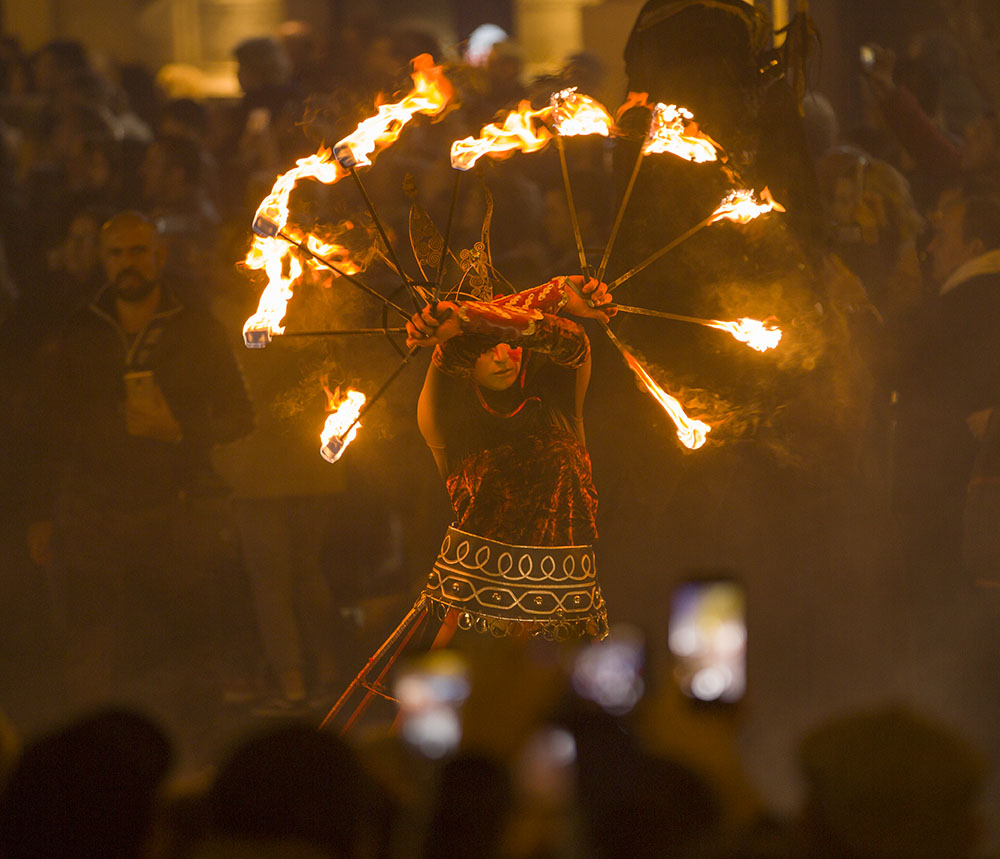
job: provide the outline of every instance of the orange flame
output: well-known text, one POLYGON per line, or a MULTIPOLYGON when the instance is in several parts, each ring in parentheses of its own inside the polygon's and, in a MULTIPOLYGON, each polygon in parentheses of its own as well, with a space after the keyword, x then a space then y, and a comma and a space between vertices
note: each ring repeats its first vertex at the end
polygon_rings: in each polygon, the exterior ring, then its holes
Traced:
POLYGON ((321 434, 321 454, 330 462, 336 462, 356 436, 361 425, 357 420, 367 397, 361 392, 349 389, 344 396, 339 399, 339 387, 336 394, 332 394, 327 390, 330 411, 321 434))
POLYGON ((701 132, 690 111, 682 107, 658 103, 653 106, 650 127, 641 151, 645 155, 669 152, 689 161, 701 163, 719 160, 719 147, 711 138, 701 132))
POLYGON ((734 321, 712 320, 707 324, 711 327, 728 332, 737 340, 746 344, 756 351, 763 352, 777 347, 782 337, 782 331, 779 327, 751 318, 741 318, 734 321))
POLYGON ((604 106, 589 96, 580 93, 574 87, 552 94, 550 104, 553 126, 559 135, 565 137, 597 134, 603 136, 609 136, 614 121, 604 106))
POLYGON ((481 156, 503 157, 517 151, 529 153, 543 148, 552 138, 552 134, 544 124, 544 120, 550 116, 552 108, 548 107, 532 111, 529 101, 520 102, 518 109, 509 113, 502 124, 490 123, 483 127, 479 138, 469 137, 453 142, 451 149, 451 163, 453 168, 465 171, 471 169, 481 156))
POLYGON ((480 158, 486 155, 495 158, 502 158, 519 151, 526 153, 535 152, 546 146, 553 136, 548 124, 561 136, 576 136, 594 134, 609 136, 614 122, 605 107, 589 96, 578 93, 575 87, 552 93, 548 106, 533 111, 528 100, 521 101, 517 109, 508 113, 501 124, 491 123, 483 127, 478 138, 469 137, 453 142, 451 149, 451 163, 453 168, 465 171, 471 169, 480 158))
POLYGON ((735 190, 725 197, 713 214, 710 224, 725 219, 741 224, 746 224, 765 213, 771 211, 785 212, 784 207, 775 201, 766 187, 760 193, 760 202, 754 199, 754 191, 745 189, 735 190))
POLYGON ((626 349, 620 349, 630 368, 667 413, 677 428, 677 435, 682 444, 689 449, 696 450, 704 445, 711 426, 702 421, 689 418, 678 401, 660 388, 643 367, 626 349))
POLYGON ((453 91, 440 66, 434 66, 431 56, 423 53, 413 60, 413 90, 399 102, 381 105, 375 116, 363 121, 353 133, 339 141, 333 149, 323 148, 315 154, 298 160, 295 167, 277 178, 270 192, 261 203, 255 215, 254 225, 264 225, 265 235, 257 233, 245 261, 248 267, 255 270, 264 269, 269 278, 256 311, 246 322, 243 331, 246 345, 265 345, 272 334, 281 334, 284 330, 281 324, 294 286, 306 266, 314 269, 323 267, 321 263, 280 238, 280 232, 332 261, 348 274, 355 274, 361 268, 352 261, 346 249, 297 232, 287 226, 289 215, 288 200, 299 180, 312 179, 331 186, 350 173, 339 161, 335 154, 354 166, 369 165, 374 154, 397 140, 403 128, 417 113, 435 115, 443 111, 451 98, 453 91))
POLYGON ((372 164, 370 158, 377 149, 385 148, 397 140, 404 126, 418 113, 434 116, 440 113, 449 102, 453 94, 451 83, 443 76, 443 67, 434 65, 430 54, 422 54, 412 60, 414 71, 411 76, 414 82, 414 89, 399 102, 379 106, 376 115, 363 121, 354 132, 337 143, 335 150, 338 154, 345 149, 352 155, 354 166, 364 166, 372 164))

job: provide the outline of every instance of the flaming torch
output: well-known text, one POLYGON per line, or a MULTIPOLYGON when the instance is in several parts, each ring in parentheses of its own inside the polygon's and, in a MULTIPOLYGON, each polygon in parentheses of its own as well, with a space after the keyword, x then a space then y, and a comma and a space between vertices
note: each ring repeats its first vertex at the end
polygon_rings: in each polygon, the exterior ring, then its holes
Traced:
POLYGON ((643 366, 621 342, 606 323, 603 327, 609 338, 619 350, 629 367, 647 390, 667 413, 675 425, 678 438, 685 447, 691 450, 696 450, 704 445, 711 426, 703 421, 688 417, 680 403, 673 397, 665 392, 649 375, 643 366))
POLYGON ((784 207, 772 198, 766 186, 761 193, 759 202, 754 199, 754 191, 742 189, 733 191, 725 197, 713 213, 686 231, 611 283, 608 292, 613 292, 616 288, 705 227, 722 220, 728 220, 741 224, 745 224, 770 211, 785 212, 784 207))
POLYGON ((518 109, 509 113, 501 125, 491 123, 483 127, 479 138, 468 137, 454 142, 451 147, 451 164, 453 168, 465 171, 471 169, 480 158, 487 154, 495 158, 511 154, 516 151, 533 152, 543 148, 553 135, 543 123, 552 111, 550 107, 532 111, 529 101, 520 102, 518 109))
POLYGON ((347 447, 355 438, 360 427, 359 421, 362 409, 366 401, 365 395, 361 392, 349 389, 344 396, 340 397, 338 388, 335 394, 326 389, 329 403, 329 413, 322 431, 320 452, 324 459, 331 463, 337 462, 347 447))
POLYGON ((596 134, 608 137, 614 124, 611 116, 601 104, 588 96, 578 93, 575 87, 554 93, 550 99, 552 125, 556 132, 556 142, 567 201, 582 274, 586 278, 590 278, 590 267, 587 260, 570 180, 562 137, 596 134))
MULTIPOLYGON (((682 107, 657 103, 653 107, 648 131, 636 159, 630 178, 623 195, 598 271, 597 278, 602 281, 629 201, 645 156, 665 152, 696 163, 701 163, 719 160, 721 148, 709 137, 701 132, 690 111, 682 107)), ((631 92, 625 104, 618 111, 619 116, 631 107, 647 105, 647 94, 631 92)))
POLYGON ((719 160, 719 145, 701 131, 691 112, 682 107, 658 103, 653 106, 650 127, 641 150, 642 155, 654 154, 668 152, 686 160, 698 163, 703 163, 719 160))
POLYGON ((596 134, 606 137, 610 135, 613 124, 613 119, 603 105, 587 95, 580 93, 574 87, 551 94, 549 107, 552 125, 559 136, 564 137, 590 135, 596 134))
POLYGON ((619 312, 692 323, 724 331, 756 351, 763 352, 777 347, 782 337, 782 329, 768 320, 764 321, 750 318, 742 318, 732 321, 707 319, 625 305, 615 304, 615 309, 619 312))
MULTIPOLYGON (((434 66, 430 55, 422 54, 413 60, 413 90, 399 102, 381 105, 374 116, 362 122, 354 132, 337 143, 333 149, 324 148, 314 155, 298 160, 295 167, 277 178, 270 192, 258 207, 253 223, 254 240, 245 261, 248 268, 266 271, 268 279, 257 310, 244 324, 244 341, 249 348, 265 347, 274 335, 283 333, 282 321, 295 284, 307 266, 329 268, 385 302, 385 298, 353 277, 361 270, 344 248, 306 236, 288 225, 289 214, 288 199, 300 180, 313 179, 324 184, 334 184, 349 174, 354 166, 370 164, 375 154, 397 140, 406 124, 417 114, 436 115, 443 111, 451 98, 453 90, 439 66, 434 66)), ((409 316, 403 309, 393 305, 404 316, 409 316)))
POLYGON ((761 352, 776 348, 782 337, 782 330, 774 325, 769 325, 765 322, 750 318, 741 318, 734 321, 709 320, 707 326, 728 332, 735 339, 746 344, 752 349, 761 352))

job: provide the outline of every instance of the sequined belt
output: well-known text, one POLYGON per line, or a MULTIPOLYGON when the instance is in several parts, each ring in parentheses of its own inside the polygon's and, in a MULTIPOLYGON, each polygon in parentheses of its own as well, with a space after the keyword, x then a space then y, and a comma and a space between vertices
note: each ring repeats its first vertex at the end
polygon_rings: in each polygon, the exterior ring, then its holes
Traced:
POLYGON ((498 636, 530 634, 561 640, 587 635, 602 639, 607 633, 606 607, 597 579, 593 547, 588 545, 551 547, 515 546, 492 540, 449 527, 423 593, 434 603, 438 615, 443 619, 450 609, 459 610, 458 626, 498 636))

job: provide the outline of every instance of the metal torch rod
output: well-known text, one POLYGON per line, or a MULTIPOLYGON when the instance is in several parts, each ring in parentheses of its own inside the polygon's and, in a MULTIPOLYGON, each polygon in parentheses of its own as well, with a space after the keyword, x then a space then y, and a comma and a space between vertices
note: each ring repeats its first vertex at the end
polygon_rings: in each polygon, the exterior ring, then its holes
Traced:
POLYGON ((349 171, 362 196, 380 236, 387 249, 390 258, 398 274, 409 293, 417 310, 421 310, 421 302, 398 258, 372 202, 362 181, 356 169, 352 166, 349 171))
POLYGON ((409 319, 411 314, 401 307, 375 290, 353 275, 342 270, 325 258, 311 249, 304 243, 293 238, 282 230, 277 235, 336 273, 384 304, 393 308, 405 319, 409 319))
POLYGON ((638 176, 644 157, 641 146, 617 213, 616 218, 597 273, 597 279, 602 282, 611 253, 623 220, 624 215, 638 176))
POLYGON ((347 329, 321 330, 284 332, 281 336, 288 337, 314 337, 355 335, 361 336, 366 335, 381 335, 389 333, 401 333, 406 331, 405 327, 390 327, 388 328, 369 328, 347 329))
POLYGON ((445 231, 441 256, 437 269, 432 293, 434 303, 438 300, 450 244, 454 215, 456 208, 460 183, 464 171, 456 171, 456 173, 445 231))
POLYGON ((716 217, 715 212, 673 240, 640 263, 619 277, 609 285, 609 292, 613 292, 616 288, 686 240, 703 228, 712 223, 716 217))
POLYGON ((555 134, 556 146, 559 156, 564 187, 568 205, 571 222, 578 253, 580 266, 585 282, 591 278, 591 272, 587 260, 570 180, 563 141, 561 135, 555 134))
POLYGON ((639 307, 615 304, 613 306, 617 311, 625 313, 666 319, 697 324, 712 327, 714 323, 714 320, 689 316, 639 307))
POLYGON ((337 437, 342 439, 348 435, 353 428, 369 410, 384 394, 391 385, 406 367, 410 360, 422 347, 418 346, 413 346, 403 358, 401 362, 393 372, 371 398, 365 402, 354 421, 337 437))

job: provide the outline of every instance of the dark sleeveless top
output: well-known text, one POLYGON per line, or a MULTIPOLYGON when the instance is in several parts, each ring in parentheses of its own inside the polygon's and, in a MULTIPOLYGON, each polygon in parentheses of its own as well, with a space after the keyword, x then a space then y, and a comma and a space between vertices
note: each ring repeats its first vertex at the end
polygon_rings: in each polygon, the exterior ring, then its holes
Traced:
POLYGON ((459 529, 513 545, 553 546, 591 544, 596 540, 597 493, 593 485, 590 458, 573 427, 576 370, 557 365, 545 355, 524 350, 521 375, 507 391, 482 390, 471 378, 445 378, 441 420, 450 468, 446 482, 459 529))

